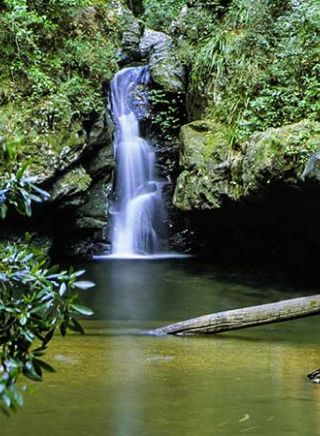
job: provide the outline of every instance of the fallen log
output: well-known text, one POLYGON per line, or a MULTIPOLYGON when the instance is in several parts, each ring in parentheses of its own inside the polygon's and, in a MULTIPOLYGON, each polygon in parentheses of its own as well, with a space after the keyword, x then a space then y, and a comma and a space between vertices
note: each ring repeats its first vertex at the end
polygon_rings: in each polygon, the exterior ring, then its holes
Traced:
POLYGON ((180 335, 203 334, 214 334, 239 329, 296 319, 320 314, 320 295, 310 296, 285 300, 273 303, 247 307, 210 314, 168 325, 150 331, 149 333, 153 335, 164 335, 169 334, 180 335))

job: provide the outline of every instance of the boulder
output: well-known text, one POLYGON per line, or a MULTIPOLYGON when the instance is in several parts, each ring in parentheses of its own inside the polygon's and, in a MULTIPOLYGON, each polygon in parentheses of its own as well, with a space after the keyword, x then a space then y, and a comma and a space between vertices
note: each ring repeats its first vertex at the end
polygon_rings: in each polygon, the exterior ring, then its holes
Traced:
POLYGON ((212 121, 196 121, 182 127, 180 138, 181 142, 180 161, 182 171, 177 180, 174 198, 174 205, 183 211, 214 209, 221 208, 226 200, 238 201, 246 197, 263 191, 273 184, 299 185, 308 180, 320 181, 320 123, 314 121, 304 120, 297 123, 256 133, 250 137, 248 141, 241 145, 242 152, 235 152, 230 148, 226 139, 225 131, 226 127, 212 121))
POLYGON ((319 182, 320 180, 320 152, 316 152, 311 155, 303 172, 302 177, 303 180, 313 180, 319 182))
POLYGON ((194 209, 204 210, 217 208, 221 206, 223 196, 235 196, 233 186, 230 182, 231 178, 231 161, 228 157, 228 144, 224 134, 224 128, 221 124, 217 123, 202 121, 195 121, 182 127, 180 137, 181 145, 180 164, 183 169, 182 173, 178 176, 174 197, 174 202, 175 206, 182 210, 186 211, 194 209))
POLYGON ((141 57, 147 59, 150 66, 150 70, 152 78, 156 83, 163 87, 165 91, 175 93, 184 91, 185 87, 185 72, 184 68, 174 52, 172 38, 162 32, 154 31, 150 29, 145 29, 141 38, 139 48, 141 57))
POLYGON ((56 180, 51 190, 51 201, 59 201, 61 207, 66 205, 68 199, 72 199, 76 195, 87 191, 90 185, 92 180, 90 176, 82 166, 73 169, 62 176, 56 180))
POLYGON ((315 174, 316 161, 315 157, 320 150, 320 123, 308 120, 304 120, 297 123, 283 126, 279 128, 272 128, 254 134, 243 147, 244 151, 242 170, 242 182, 245 194, 257 191, 264 188, 270 183, 279 182, 290 184, 296 184, 300 183, 308 177, 313 178, 315 174))
POLYGON ((171 50, 173 45, 171 37, 162 32, 153 30, 146 28, 144 31, 140 41, 139 48, 141 56, 145 57, 153 53, 157 55, 160 59, 164 59, 168 51, 171 50))
POLYGON ((140 39, 142 32, 142 25, 140 21, 135 17, 131 11, 125 9, 122 14, 124 23, 124 31, 122 35, 121 47, 123 52, 122 55, 123 61, 129 62, 136 60, 140 58, 140 51, 139 47, 140 39))

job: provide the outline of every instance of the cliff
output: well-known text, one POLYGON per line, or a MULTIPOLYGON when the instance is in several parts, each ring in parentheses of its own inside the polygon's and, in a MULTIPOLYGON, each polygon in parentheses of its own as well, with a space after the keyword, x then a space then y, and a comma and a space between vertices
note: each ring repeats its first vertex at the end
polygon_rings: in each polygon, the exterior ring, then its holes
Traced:
MULTIPOLYGON (((0 77, 0 116, 2 133, 13 140, 19 161, 32 159, 31 171, 51 194, 50 203, 35 214, 34 227, 53 237, 64 252, 83 254, 105 248, 108 243, 108 204, 113 182, 112 122, 106 107, 109 83, 116 71, 126 65, 149 64, 153 82, 150 95, 151 109, 144 126, 157 147, 159 172, 170 181, 166 196, 173 245, 180 249, 203 250, 213 255, 213 240, 216 247, 226 246, 224 234, 245 232, 243 222, 263 205, 271 210, 282 195, 298 205, 304 195, 313 200, 318 196, 320 142, 318 53, 320 41, 320 7, 314 0, 286 1, 217 0, 212 2, 197 0, 129 1, 62 0, 41 8, 36 1, 27 1, 21 9, 12 1, 1 7, 1 54, 3 61, 0 77), (211 232, 214 227, 221 238, 211 232)), ((302 229, 305 220, 317 215, 315 203, 306 216, 302 214, 296 222, 302 229)), ((262 241, 270 234, 262 231, 254 236, 262 241)), ((284 221, 291 222, 288 214, 284 221)))

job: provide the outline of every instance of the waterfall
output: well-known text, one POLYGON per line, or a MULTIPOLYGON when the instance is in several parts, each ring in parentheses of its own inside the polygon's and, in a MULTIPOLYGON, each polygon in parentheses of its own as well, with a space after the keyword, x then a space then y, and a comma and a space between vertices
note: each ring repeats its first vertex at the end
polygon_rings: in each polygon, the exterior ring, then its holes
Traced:
POLYGON ((116 164, 115 199, 110 210, 113 218, 112 243, 112 254, 121 257, 129 257, 133 255, 148 255, 160 253, 162 249, 162 243, 161 238, 163 234, 164 209, 162 195, 162 189, 163 183, 157 178, 155 168, 155 151, 152 145, 140 135, 140 120, 146 116, 148 107, 146 87, 150 79, 148 67, 131 67, 124 69, 117 73, 111 83, 111 106, 113 118, 116 128, 114 143, 114 152, 116 164))

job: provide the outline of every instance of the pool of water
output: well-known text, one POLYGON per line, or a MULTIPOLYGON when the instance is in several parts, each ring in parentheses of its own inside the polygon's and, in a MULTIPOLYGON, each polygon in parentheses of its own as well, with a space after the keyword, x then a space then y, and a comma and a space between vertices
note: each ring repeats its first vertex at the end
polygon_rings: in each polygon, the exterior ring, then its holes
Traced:
POLYGON ((309 383, 305 374, 320 366, 319 318, 315 317, 208 337, 153 337, 142 335, 145 330, 171 322, 220 310, 275 301, 296 296, 314 293, 314 289, 294 290, 284 283, 267 278, 220 272, 196 259, 130 260, 116 260, 108 259, 86 264, 87 278, 96 281, 96 289, 84 293, 84 299, 95 311, 94 319, 84 322, 87 332, 86 336, 73 335, 64 339, 56 336, 46 358, 58 371, 53 374, 46 374, 44 383, 30 385, 25 397, 25 407, 8 419, 0 415, 1 436, 82 436, 185 436, 233 435, 251 434, 257 436, 277 435, 320 435, 320 386, 309 383))

